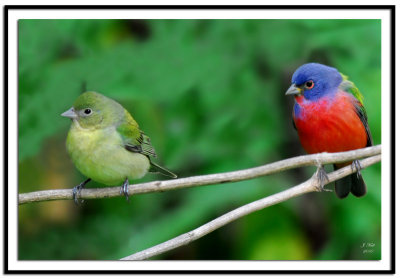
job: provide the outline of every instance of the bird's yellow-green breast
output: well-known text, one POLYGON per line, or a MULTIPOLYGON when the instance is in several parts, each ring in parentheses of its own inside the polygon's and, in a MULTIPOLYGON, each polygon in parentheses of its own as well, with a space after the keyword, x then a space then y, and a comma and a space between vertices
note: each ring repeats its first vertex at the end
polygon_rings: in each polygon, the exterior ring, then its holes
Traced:
POLYGON ((78 170, 95 181, 108 185, 116 185, 122 183, 126 178, 133 179, 137 179, 142 177, 147 173, 150 166, 149 159, 145 156, 139 153, 134 153, 129 151, 124 148, 121 137, 117 132, 113 126, 100 129, 90 130, 80 127, 78 123, 74 121, 68 134, 67 141, 67 149, 74 163, 78 170))

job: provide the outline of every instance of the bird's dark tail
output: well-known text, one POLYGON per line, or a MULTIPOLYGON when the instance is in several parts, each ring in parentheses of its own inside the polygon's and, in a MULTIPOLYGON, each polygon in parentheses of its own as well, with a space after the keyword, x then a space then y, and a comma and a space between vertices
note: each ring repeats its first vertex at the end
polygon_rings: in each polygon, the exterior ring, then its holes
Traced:
POLYGON ((351 192, 354 196, 359 197, 361 197, 365 195, 367 191, 367 188, 365 183, 361 175, 357 175, 357 173, 351 175, 352 183, 351 188, 351 192))
MULTIPOLYGON (((353 174, 345 177, 339 180, 335 181, 335 192, 337 196, 341 199, 346 198, 350 192, 355 196, 357 197, 361 197, 365 195, 367 191, 366 185, 361 175, 356 173, 353 174)), ((335 165, 334 166, 334 170, 341 168, 335 165)))
POLYGON ((155 173, 159 173, 166 176, 173 178, 177 178, 177 175, 173 173, 167 169, 158 165, 155 163, 150 161, 150 167, 149 172, 155 173))

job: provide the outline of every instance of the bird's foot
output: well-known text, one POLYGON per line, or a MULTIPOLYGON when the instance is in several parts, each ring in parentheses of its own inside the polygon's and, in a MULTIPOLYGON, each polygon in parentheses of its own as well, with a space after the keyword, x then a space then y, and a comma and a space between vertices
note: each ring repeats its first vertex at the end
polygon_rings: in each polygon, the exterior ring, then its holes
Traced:
POLYGON ((81 191, 84 187, 91 179, 89 177, 88 179, 82 182, 78 185, 73 188, 73 199, 75 204, 78 205, 84 202, 84 200, 81 200, 81 201, 79 204, 78 195, 80 196, 81 191))
POLYGON ((328 176, 325 170, 323 165, 319 163, 318 164, 317 172, 316 174, 318 182, 318 189, 320 192, 325 191, 332 192, 332 190, 330 189, 326 189, 325 186, 329 181, 328 176))
POLYGON ((361 171, 362 167, 360 161, 358 160, 354 160, 351 165, 352 172, 354 170, 356 170, 357 176, 357 178, 360 178, 361 176, 361 171))
POLYGON ((127 177, 126 179, 121 187, 120 194, 123 194, 126 198, 127 202, 129 202, 129 195, 128 190, 129 182, 127 177))

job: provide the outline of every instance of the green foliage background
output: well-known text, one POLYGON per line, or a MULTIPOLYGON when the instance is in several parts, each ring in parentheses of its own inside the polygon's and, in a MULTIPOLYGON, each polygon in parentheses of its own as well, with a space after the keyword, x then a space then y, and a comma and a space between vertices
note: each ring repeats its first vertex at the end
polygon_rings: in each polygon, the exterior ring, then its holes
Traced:
MULTIPOLYGON (((89 90, 97 91, 118 101, 130 111, 145 132, 150 136, 159 156, 159 162, 183 177, 242 169, 304 154, 291 123, 292 98, 284 96, 293 71, 303 63, 318 62, 334 66, 349 77, 363 93, 374 143, 381 143, 380 40, 380 20, 19 20, 19 192, 72 187, 85 179, 73 166, 65 150, 65 141, 70 121, 60 116, 81 92, 83 82, 89 90)), ((117 259, 154 245, 193 229, 232 209, 296 185, 308 178, 315 168, 304 168, 270 176, 236 183, 133 196, 128 203, 122 198, 86 201, 82 207, 76 207, 71 200, 22 205, 19 209, 19 260, 117 259)), ((340 201, 330 192, 308 194, 254 213, 230 224, 191 244, 162 255, 156 259, 296 260, 380 260, 381 232, 380 163, 362 171, 369 191, 366 197, 359 199, 351 197, 340 201), (373 243, 373 251, 363 251, 362 243, 373 243)), ((150 174, 138 182, 166 178, 150 174)), ((101 187, 92 181, 87 187, 101 187)))

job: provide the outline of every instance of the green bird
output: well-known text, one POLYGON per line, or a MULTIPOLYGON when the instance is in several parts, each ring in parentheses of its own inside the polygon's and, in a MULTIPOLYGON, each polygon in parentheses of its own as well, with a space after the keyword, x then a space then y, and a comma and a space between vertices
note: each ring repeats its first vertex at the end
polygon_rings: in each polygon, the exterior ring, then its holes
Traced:
POLYGON ((151 161, 151 157, 156 157, 156 152, 151 144, 150 139, 144 132, 139 129, 139 126, 127 110, 122 107, 119 103, 101 94, 91 91, 81 94, 76 100, 71 108, 60 115, 70 118, 72 122, 67 138, 66 144, 67 150, 78 170, 83 174, 89 178, 73 188, 73 198, 76 204, 78 201, 77 196, 86 184, 91 180, 107 185, 114 185, 123 183, 120 193, 125 195, 128 201, 128 193, 127 189, 130 179, 137 179, 141 178, 148 172, 157 172, 172 178, 177 178, 175 174, 151 161))

